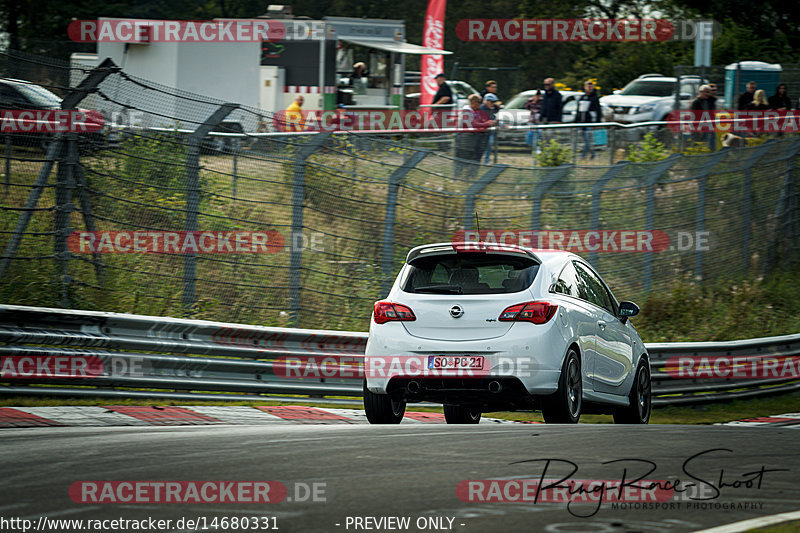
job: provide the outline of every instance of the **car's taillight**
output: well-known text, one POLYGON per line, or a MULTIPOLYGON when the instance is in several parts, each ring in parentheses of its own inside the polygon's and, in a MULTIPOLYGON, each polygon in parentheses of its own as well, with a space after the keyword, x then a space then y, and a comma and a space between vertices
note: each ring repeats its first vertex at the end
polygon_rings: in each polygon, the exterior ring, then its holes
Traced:
POLYGON ((391 321, 415 321, 416 317, 410 308, 402 304, 385 301, 379 301, 374 304, 373 320, 378 324, 382 324, 391 321))
POLYGON ((538 301, 516 304, 505 309, 499 317, 499 321, 504 321, 521 322, 519 321, 531 322, 535 324, 543 324, 547 322, 554 316, 558 306, 547 302, 538 301))

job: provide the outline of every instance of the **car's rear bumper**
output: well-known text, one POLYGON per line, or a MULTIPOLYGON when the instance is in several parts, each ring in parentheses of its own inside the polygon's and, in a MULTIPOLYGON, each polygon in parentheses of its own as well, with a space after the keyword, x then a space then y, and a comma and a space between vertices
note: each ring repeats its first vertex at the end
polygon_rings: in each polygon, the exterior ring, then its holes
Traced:
POLYGON ((435 390, 455 392, 461 389, 487 391, 489 382, 505 379, 516 380, 521 386, 517 394, 541 396, 555 392, 566 348, 565 340, 555 321, 542 325, 523 323, 515 324, 509 332, 498 338, 470 341, 447 341, 423 339, 409 335, 399 323, 391 323, 372 328, 366 349, 365 374, 368 388, 375 393, 385 394, 395 387, 414 381, 436 384, 435 390), (479 370, 465 369, 458 371, 439 371, 427 368, 428 358, 432 355, 483 357, 484 366, 479 370))

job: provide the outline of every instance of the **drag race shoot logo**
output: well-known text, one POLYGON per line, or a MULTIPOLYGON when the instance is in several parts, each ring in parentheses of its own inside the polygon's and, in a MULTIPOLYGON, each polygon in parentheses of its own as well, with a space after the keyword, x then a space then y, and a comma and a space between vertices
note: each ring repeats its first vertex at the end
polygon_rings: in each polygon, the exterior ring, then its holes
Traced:
POLYGON ((165 231, 104 231, 84 232, 74 231, 67 238, 68 249, 74 253, 150 253, 173 254, 240 254, 277 253, 284 250, 284 238, 278 231, 255 232, 251 231, 196 231, 192 232, 180 231, 173 232, 165 231))
POLYGON ((99 111, 89 110, 76 110, 0 110, 0 133, 83 133, 100 131, 103 127, 104 119, 99 111))
POLYGON ((711 133, 715 132, 724 133, 795 133, 800 131, 800 112, 796 111, 759 110, 741 111, 711 110, 702 111, 698 110, 677 110, 669 113, 667 117, 668 126, 672 131, 684 133, 711 133))
POLYGON ((678 356, 669 358, 665 366, 665 370, 670 377, 677 379, 715 378, 724 379, 736 378, 745 379, 795 379, 800 378, 800 356, 760 356, 678 356))
POLYGON ((463 502, 476 503, 577 503, 642 502, 665 502, 670 500, 675 492, 668 482, 641 480, 634 481, 616 480, 550 479, 516 479, 514 480, 466 480, 459 483, 456 488, 457 497, 463 502))
POLYGON ((598 42, 615 41, 653 42, 672 40, 710 40, 721 31, 719 25, 710 21, 695 21, 691 20, 671 21, 660 19, 463 19, 456 25, 456 34, 461 41, 486 42, 581 42, 594 41, 598 42))

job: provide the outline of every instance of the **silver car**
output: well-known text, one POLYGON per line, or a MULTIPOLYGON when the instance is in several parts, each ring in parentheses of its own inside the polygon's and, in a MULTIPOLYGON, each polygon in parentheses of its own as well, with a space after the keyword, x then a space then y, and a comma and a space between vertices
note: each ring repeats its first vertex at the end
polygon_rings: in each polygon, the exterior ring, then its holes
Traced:
POLYGON ((429 401, 443 404, 447 423, 478 423, 483 412, 514 409, 540 409, 547 423, 577 423, 582 412, 613 414, 616 423, 648 423, 651 404, 650 366, 647 350, 629 319, 640 311, 633 302, 619 302, 591 265, 575 254, 558 251, 541 251, 522 247, 473 242, 433 244, 412 248, 388 296, 374 305, 365 358, 364 406, 370 423, 400 423, 407 402, 429 401))

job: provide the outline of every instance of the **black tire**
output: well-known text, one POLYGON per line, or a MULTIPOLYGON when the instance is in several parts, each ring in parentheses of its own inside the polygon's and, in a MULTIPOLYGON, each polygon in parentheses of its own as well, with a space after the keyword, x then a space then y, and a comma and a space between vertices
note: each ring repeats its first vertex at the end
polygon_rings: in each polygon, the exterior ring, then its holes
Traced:
POLYGON ((368 421, 372 424, 399 424, 403 418, 406 406, 406 401, 393 401, 388 394, 379 394, 369 391, 364 380, 363 393, 363 400, 365 411, 368 421))
POLYGON ((651 403, 652 399, 651 388, 651 381, 649 365, 643 357, 639 363, 629 397, 630 399, 630 406, 622 408, 617 408, 614 412, 613 418, 616 424, 648 424, 651 412, 651 403))
POLYGON ((451 405, 445 404, 443 408, 445 419, 448 424, 479 424, 481 417, 481 411, 479 407, 467 407, 459 405, 451 405))
POLYGON ((543 400, 542 413, 546 423, 557 423, 574 424, 578 423, 581 414, 582 400, 582 377, 580 361, 575 350, 570 349, 565 358, 559 379, 557 391, 543 400))

